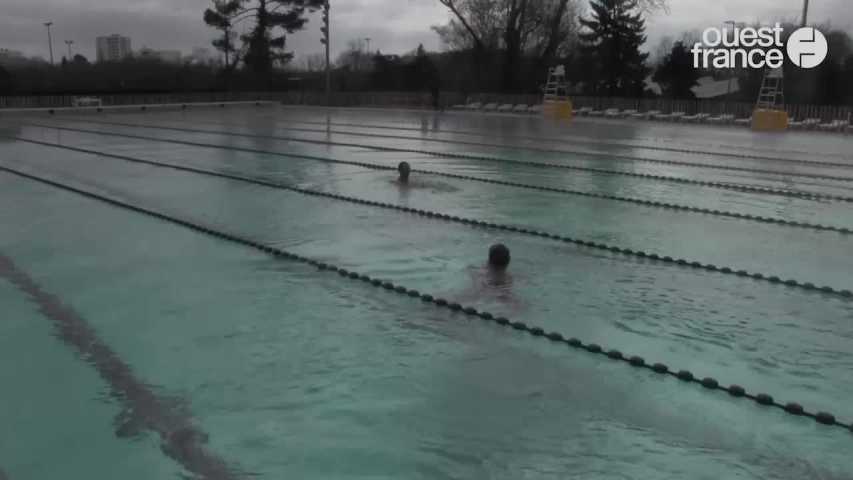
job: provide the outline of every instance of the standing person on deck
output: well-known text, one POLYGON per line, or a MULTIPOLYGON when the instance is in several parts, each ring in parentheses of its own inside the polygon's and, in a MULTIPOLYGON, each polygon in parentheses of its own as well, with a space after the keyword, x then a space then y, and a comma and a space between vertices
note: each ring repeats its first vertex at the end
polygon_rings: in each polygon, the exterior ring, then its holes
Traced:
POLYGON ((430 88, 432 98, 433 106, 434 110, 441 110, 440 99, 440 88, 437 79, 434 79, 430 88))

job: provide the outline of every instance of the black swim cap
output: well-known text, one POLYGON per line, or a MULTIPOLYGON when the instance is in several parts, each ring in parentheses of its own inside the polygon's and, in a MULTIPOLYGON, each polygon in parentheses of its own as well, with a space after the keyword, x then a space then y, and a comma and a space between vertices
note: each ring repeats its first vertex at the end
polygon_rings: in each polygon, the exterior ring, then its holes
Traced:
POLYGON ((398 170, 400 173, 404 173, 408 174, 411 170, 411 168, 408 162, 403 161, 398 164, 398 170))
POLYGON ((510 262, 510 251, 505 245, 501 244, 496 244, 491 246, 489 250, 489 264, 493 266, 503 268, 507 266, 510 262))

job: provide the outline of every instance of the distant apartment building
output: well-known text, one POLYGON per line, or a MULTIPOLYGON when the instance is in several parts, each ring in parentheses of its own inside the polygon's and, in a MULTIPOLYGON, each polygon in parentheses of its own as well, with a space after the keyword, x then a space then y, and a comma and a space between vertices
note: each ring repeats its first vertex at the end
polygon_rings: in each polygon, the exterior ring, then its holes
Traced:
POLYGON ((131 39, 117 34, 113 34, 108 36, 101 36, 96 38, 96 53, 98 62, 119 61, 132 55, 131 44, 131 39))

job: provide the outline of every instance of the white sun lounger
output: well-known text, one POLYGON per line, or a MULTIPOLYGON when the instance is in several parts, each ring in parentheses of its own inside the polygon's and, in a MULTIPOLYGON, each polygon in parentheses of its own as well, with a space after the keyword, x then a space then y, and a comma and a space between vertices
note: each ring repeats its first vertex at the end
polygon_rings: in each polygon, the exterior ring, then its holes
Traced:
POLYGON ((616 108, 611 108, 606 110, 605 109, 604 115, 605 117, 610 118, 617 118, 622 115, 620 109, 616 108))
POLYGON ((523 104, 517 104, 512 110, 513 112, 520 113, 527 113, 529 110, 529 105, 523 104))
POLYGON ((97 97, 76 97, 72 99, 72 107, 102 107, 102 100, 97 97))
POLYGON ((465 110, 470 110, 477 111, 482 109, 482 103, 478 102, 473 102, 475 103, 470 103, 466 105, 465 110))
POLYGON ((821 119, 817 118, 809 118, 804 120, 804 128, 806 129, 813 130, 817 128, 821 123, 821 119))
POLYGON ((748 126, 752 124, 752 117, 747 117, 749 118, 743 118, 735 119, 733 123, 737 125, 748 126))
POLYGON ((843 131, 849 123, 843 120, 833 120, 831 123, 820 124, 816 127, 820 130, 825 131, 843 131))
POLYGON ((588 107, 581 107, 576 113, 577 115, 582 116, 587 116, 592 110, 592 108, 588 107))
POLYGON ((528 108, 528 113, 535 114, 543 113, 542 112, 542 105, 533 105, 528 108))
POLYGON ((497 109, 497 111, 502 112, 511 112, 514 106, 513 104, 501 104, 497 109))
POLYGON ((710 118, 710 114, 699 113, 694 115, 681 117, 683 121, 693 123, 701 123, 706 121, 710 118))

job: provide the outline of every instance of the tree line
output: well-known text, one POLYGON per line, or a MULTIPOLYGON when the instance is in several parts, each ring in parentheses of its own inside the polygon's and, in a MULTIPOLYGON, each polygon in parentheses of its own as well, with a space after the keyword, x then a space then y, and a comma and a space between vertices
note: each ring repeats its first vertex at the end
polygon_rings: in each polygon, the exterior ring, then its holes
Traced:
MULTIPOLYGON (((687 31, 677 40, 665 38, 655 50, 647 48, 646 17, 663 14, 668 0, 433 0, 448 10, 449 22, 431 27, 444 46, 440 52, 428 52, 421 46, 403 54, 385 54, 379 51, 368 52, 359 41, 352 42, 333 64, 333 89, 340 91, 427 91, 440 90, 467 93, 540 93, 549 66, 565 65, 574 95, 633 97, 661 96, 677 99, 691 99, 699 78, 705 76, 718 80, 737 79, 740 88, 731 100, 754 102, 764 73, 758 70, 703 71, 694 68, 690 50, 701 34, 687 31), (661 91, 650 89, 650 81, 659 86, 661 91)), ((0 93, 92 93, 236 90, 323 90, 325 62, 323 55, 308 55, 297 61, 287 47, 287 37, 306 27, 309 13, 321 9, 326 0, 213 0, 200 16, 216 36, 212 44, 223 56, 219 65, 169 64, 140 59, 92 64, 78 56, 55 67, 31 62, 23 66, 0 68, 0 93)), ((853 104, 853 43, 847 32, 823 27, 829 43, 830 56, 818 69, 802 70, 785 61, 786 100, 794 103, 853 104)), ((797 28, 794 24, 784 24, 784 39, 797 28)))

